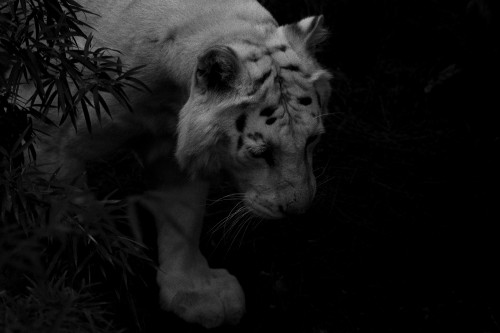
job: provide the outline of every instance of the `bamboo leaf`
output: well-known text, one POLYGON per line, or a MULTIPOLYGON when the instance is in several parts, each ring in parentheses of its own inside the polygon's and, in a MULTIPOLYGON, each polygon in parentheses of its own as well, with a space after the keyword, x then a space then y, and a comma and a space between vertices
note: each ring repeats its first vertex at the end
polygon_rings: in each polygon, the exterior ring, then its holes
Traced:
POLYGON ((87 107, 87 103, 86 105, 85 99, 81 99, 80 103, 82 107, 82 111, 84 116, 89 133, 92 133, 92 126, 88 108, 87 107))
POLYGON ((129 84, 129 86, 141 91, 146 91, 152 93, 151 89, 145 84, 140 80, 132 77, 128 77, 124 80, 130 81, 136 84, 138 86, 136 86, 129 84))
POLYGON ((60 77, 55 80, 56 82, 57 91, 58 103, 58 109, 63 112, 66 108, 66 103, 65 101, 63 88, 60 77))
POLYGON ((44 103, 44 108, 42 112, 43 115, 45 115, 47 114, 49 109, 52 105, 52 103, 56 96, 58 96, 58 89, 54 90, 47 100, 44 103))
MULTIPOLYGON (((31 109, 31 108, 27 110, 27 114, 39 120, 40 120, 46 124, 53 126, 56 126, 56 124, 49 118, 44 114, 39 112, 39 110, 37 109, 31 109)), ((57 94, 56 90, 53 94, 57 94)))
POLYGON ((40 75, 41 71, 37 61, 31 50, 27 49, 25 51, 27 55, 28 59, 25 59, 25 64, 26 64, 29 71, 32 79, 35 81, 34 84, 40 98, 41 100, 45 94, 42 81, 41 80, 40 75))
POLYGON ((14 158, 21 155, 22 154, 32 145, 35 139, 35 137, 30 137, 27 141, 24 137, 25 143, 23 144, 17 149, 13 152, 12 157, 14 158))
POLYGON ((101 122, 101 117, 99 96, 99 92, 97 87, 95 87, 92 89, 93 97, 93 102, 95 111, 99 121, 100 124, 101 122))
POLYGON ((25 138, 26 135, 30 129, 31 126, 28 126, 22 133, 18 138, 12 147, 9 154, 11 156, 13 156, 15 152, 16 152, 18 148, 22 143, 22 142, 25 138))
POLYGON ((90 52, 90 47, 93 36, 91 32, 87 37, 85 45, 83 50, 84 54, 83 55, 87 60, 90 52))
POLYGON ((108 115, 108 116, 112 117, 111 113, 110 112, 109 108, 105 101, 103 97, 99 94, 99 102, 103 107, 105 110, 105 111, 108 115))

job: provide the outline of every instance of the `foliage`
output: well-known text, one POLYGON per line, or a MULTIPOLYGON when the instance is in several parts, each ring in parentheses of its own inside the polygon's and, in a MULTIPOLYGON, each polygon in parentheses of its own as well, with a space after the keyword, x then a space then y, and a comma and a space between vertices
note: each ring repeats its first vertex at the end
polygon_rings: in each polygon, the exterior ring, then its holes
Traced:
POLYGON ((103 311, 103 304, 97 300, 89 290, 75 290, 65 285, 66 276, 62 275, 59 279, 38 283, 31 281, 26 294, 11 296, 6 292, 0 293, 0 316, 5 320, 3 327, 0 321, 0 326, 4 331, 11 332, 83 332, 121 332, 112 328, 112 323, 109 319, 109 313, 103 311))
POLYGON ((91 28, 80 18, 93 15, 73 0, 9 0, 0 4, 0 256, 0 327, 1 331, 30 332, 112 332, 110 317, 106 310, 112 300, 98 301, 94 295, 101 292, 107 277, 114 280, 107 291, 114 291, 114 299, 118 301, 123 288, 127 288, 129 275, 134 273, 130 262, 149 260, 142 254, 142 247, 131 239, 129 230, 125 223, 125 207, 123 202, 109 199, 97 200, 88 189, 59 181, 54 175, 45 175, 32 166, 37 153, 33 144, 42 133, 33 120, 49 126, 61 125, 69 119, 76 131, 78 118, 84 117, 88 130, 92 131, 92 119, 101 120, 101 113, 110 113, 107 103, 110 96, 125 108, 132 111, 125 89, 148 89, 134 76, 141 67, 127 69, 118 56, 119 52, 106 48, 93 49, 92 42, 91 28))
POLYGON ((101 118, 101 106, 109 115, 109 109, 101 93, 106 92, 112 94, 119 103, 130 110, 130 106, 124 87, 145 88, 143 84, 132 76, 139 68, 134 68, 124 71, 124 67, 119 58, 110 54, 112 50, 105 48, 91 49, 92 35, 88 35, 80 28, 88 26, 78 18, 85 15, 96 15, 87 11, 73 0, 52 1, 16 0, 8 2, 0 9, 3 17, 0 21, 4 33, 0 40, 1 58, 5 62, 3 66, 11 69, 3 81, 6 96, 16 106, 22 105, 22 109, 31 115, 45 119, 51 109, 56 108, 60 113, 60 125, 69 117, 76 130, 76 120, 80 109, 86 121, 88 129, 91 130, 89 105, 95 110, 97 118, 101 118), (32 84, 32 92, 22 96, 18 95, 20 88, 27 84, 32 84))

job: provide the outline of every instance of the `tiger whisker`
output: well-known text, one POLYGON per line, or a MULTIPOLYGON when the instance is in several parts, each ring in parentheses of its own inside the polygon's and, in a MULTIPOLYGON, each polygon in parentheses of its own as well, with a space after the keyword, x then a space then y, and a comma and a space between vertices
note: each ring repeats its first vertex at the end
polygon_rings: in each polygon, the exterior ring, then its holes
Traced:
POLYGON ((247 219, 243 222, 244 228, 244 230, 242 226, 243 232, 240 238, 240 242, 239 246, 241 247, 243 245, 243 241, 247 232, 249 228, 253 223, 252 223, 254 220, 253 216, 249 215, 251 216, 247 216, 247 219))
POLYGON ((249 224, 253 217, 250 214, 249 216, 250 212, 248 209, 240 218, 236 224, 235 222, 235 227, 238 223, 239 225, 235 232, 226 254, 227 255, 239 237, 241 232, 240 243, 240 247, 241 247, 246 231, 248 228, 249 224))
POLYGON ((325 185, 327 183, 335 179, 337 177, 330 177, 328 178, 324 180, 323 180, 317 184, 317 187, 321 187, 325 185))
POLYGON ((234 206, 227 216, 220 221, 215 224, 208 232, 212 235, 226 225, 228 221, 229 221, 235 216, 243 209, 245 209, 244 203, 241 201, 234 206))
POLYGON ((236 233, 237 235, 240 222, 248 213, 248 210, 245 205, 238 210, 238 215, 234 220, 230 221, 230 225, 228 230, 227 230, 223 236, 223 238, 229 238, 235 228, 236 229, 236 233))
POLYGON ((220 202, 227 201, 241 200, 244 196, 244 193, 232 193, 213 200, 207 200, 207 206, 211 206, 220 202))
POLYGON ((334 116, 340 115, 343 113, 339 112, 329 112, 331 113, 326 113, 320 114, 314 117, 314 119, 321 118, 321 117, 334 116))
POLYGON ((329 159, 324 167, 316 169, 313 171, 315 172, 320 169, 322 169, 322 172, 315 178, 319 179, 324 175, 328 168, 331 162, 331 159, 329 159))
MULTIPOLYGON (((209 232, 211 232, 212 236, 219 230, 223 227, 223 233, 221 238, 216 245, 214 250, 217 249, 222 242, 228 239, 233 230, 243 218, 245 216, 250 212, 246 206, 241 201, 232 209, 228 216, 227 216, 216 224, 209 232), (226 230, 227 224, 230 224, 229 228, 226 230)), ((229 249, 232 247, 230 245, 229 249)))

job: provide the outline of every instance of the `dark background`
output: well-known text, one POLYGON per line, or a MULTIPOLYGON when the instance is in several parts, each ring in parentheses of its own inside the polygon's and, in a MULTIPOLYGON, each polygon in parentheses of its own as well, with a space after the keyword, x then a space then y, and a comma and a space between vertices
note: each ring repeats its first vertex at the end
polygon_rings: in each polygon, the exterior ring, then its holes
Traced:
MULTIPOLYGON (((495 227, 499 220, 499 143, 498 118, 499 36, 493 33, 498 27, 499 0, 292 0, 261 0, 281 24, 291 23, 309 15, 323 14, 331 35, 318 57, 321 63, 334 74, 330 113, 324 119, 327 130, 316 150, 315 171, 318 182, 318 193, 313 207, 307 214, 281 221, 270 221, 237 226, 230 232, 209 233, 211 227, 226 216, 232 208, 230 204, 218 202, 209 206, 202 248, 212 266, 228 268, 241 282, 247 298, 247 313, 239 326, 216 328, 213 332, 297 332, 310 333, 393 332, 464 332, 485 333, 500 332, 499 235, 495 227)), ((129 277, 117 303, 115 294, 120 285, 120 272, 106 271, 103 279, 94 285, 100 296, 96 300, 111 304, 112 315, 117 327, 126 327, 126 332, 203 332, 202 328, 184 323, 172 315, 159 310, 154 266, 139 260, 129 259, 136 276, 129 277)), ((90 185, 102 188, 104 193, 134 194, 141 190, 140 168, 125 160, 122 170, 103 180, 102 169, 90 170, 90 185)), ((155 257, 154 232, 150 227, 149 254, 155 257)), ((214 200, 229 192, 224 185, 211 195, 214 200)))
MULTIPOLYGON (((323 14, 331 35, 318 59, 334 74, 330 116, 325 117, 327 132, 317 149, 315 164, 319 187, 314 207, 307 215, 279 222, 264 222, 237 235, 207 235, 203 241, 203 248, 212 265, 227 267, 241 281, 247 297, 247 314, 240 325, 215 330, 228 332, 500 332, 499 269, 499 237, 494 227, 498 222, 499 147, 498 114, 498 82, 499 38, 493 33, 497 27, 498 1, 393 0, 379 1, 362 0, 304 1, 262 1, 281 24, 294 22, 308 15, 323 14)), ((194 332, 203 330, 183 323, 171 316, 146 307, 142 314, 145 331, 157 332, 157 324, 173 332, 194 332)), ((207 228, 225 216, 223 204, 209 210, 207 228)))

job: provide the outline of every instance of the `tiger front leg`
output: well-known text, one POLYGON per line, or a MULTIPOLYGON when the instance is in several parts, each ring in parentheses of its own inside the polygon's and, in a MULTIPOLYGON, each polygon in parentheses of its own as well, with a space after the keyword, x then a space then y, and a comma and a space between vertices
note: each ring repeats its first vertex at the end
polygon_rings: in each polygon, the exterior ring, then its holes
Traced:
POLYGON ((186 180, 184 184, 174 186, 170 185, 163 191, 149 192, 140 200, 155 216, 158 234, 159 266, 156 278, 160 288, 160 302, 163 309, 173 312, 187 322, 200 324, 207 328, 219 326, 225 323, 234 324, 238 323, 245 311, 245 299, 244 294, 236 278, 228 273, 225 269, 211 269, 199 249, 199 239, 203 221, 208 184, 206 182, 186 180))

